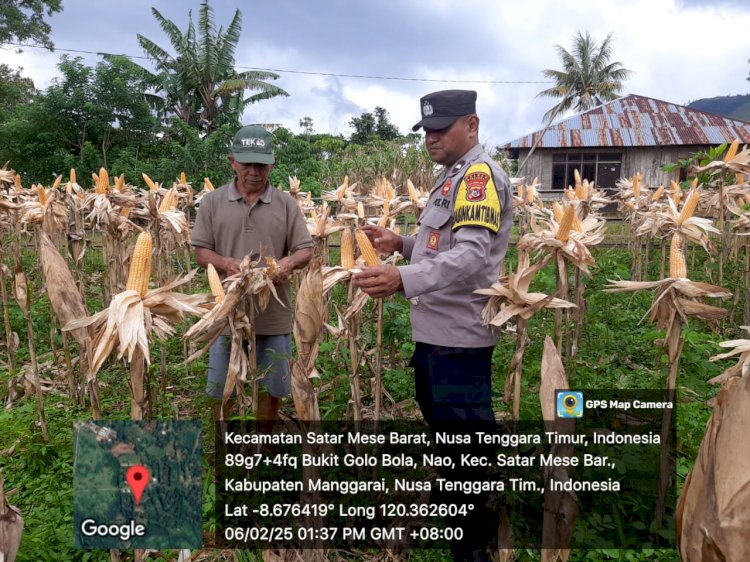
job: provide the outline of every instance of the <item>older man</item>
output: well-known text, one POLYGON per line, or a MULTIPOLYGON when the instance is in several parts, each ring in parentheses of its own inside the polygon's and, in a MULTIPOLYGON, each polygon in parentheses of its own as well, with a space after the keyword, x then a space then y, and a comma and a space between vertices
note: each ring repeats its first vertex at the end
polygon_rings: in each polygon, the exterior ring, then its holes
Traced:
MULTIPOLYGON (((413 338, 416 343, 411 365, 415 371, 416 397, 424 417, 432 429, 459 426, 471 431, 491 427, 494 421, 491 399, 491 359, 498 335, 482 323, 481 312, 487 298, 473 293, 475 289, 488 287, 496 281, 507 249, 512 222, 512 203, 509 178, 478 142, 479 119, 476 113, 476 91, 448 90, 429 94, 420 99, 422 119, 412 129, 424 128, 425 145, 431 159, 444 167, 430 194, 428 202, 419 219, 419 230, 416 237, 401 237, 384 228, 368 227, 364 229, 376 248, 384 252, 400 251, 411 263, 398 267, 387 265, 367 268, 355 277, 355 284, 374 297, 384 297, 401 290, 409 300, 413 338)), ((492 531, 478 515, 462 523, 468 540, 451 545, 457 560, 485 560, 484 547, 492 531)))
MULTIPOLYGON (((258 421, 269 421, 277 418, 279 399, 289 394, 291 380, 289 362, 291 355, 292 312, 289 279, 292 271, 305 266, 311 260, 313 243, 298 205, 288 194, 272 187, 268 178, 275 162, 271 135, 261 125, 244 126, 236 133, 228 159, 235 174, 234 181, 205 196, 201 203, 192 233, 192 242, 198 264, 204 266, 211 264, 226 276, 237 273, 242 259, 248 255, 255 259, 270 256, 278 260, 279 271, 274 280, 278 287, 277 292, 282 304, 271 298, 265 311, 255 318, 257 365, 267 375, 261 380, 262 390, 257 407, 258 421)), ((222 396, 228 368, 229 352, 226 339, 221 336, 210 349, 207 394, 219 401, 222 396)), ((216 404, 215 417, 223 419, 229 412, 221 411, 221 402, 216 404)))

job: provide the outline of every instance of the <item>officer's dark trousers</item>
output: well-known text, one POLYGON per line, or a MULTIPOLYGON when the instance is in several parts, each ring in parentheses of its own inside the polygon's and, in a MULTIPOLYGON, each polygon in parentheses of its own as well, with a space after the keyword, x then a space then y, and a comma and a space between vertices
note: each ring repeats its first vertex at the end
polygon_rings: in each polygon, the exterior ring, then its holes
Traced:
MULTIPOLYGON (((434 437, 436 433, 460 436, 472 435, 472 445, 436 444, 436 453, 442 456, 450 456, 455 462, 455 469, 439 468, 441 478, 454 481, 481 482, 488 478, 486 467, 471 467, 462 462, 462 455, 484 456, 492 460, 492 449, 477 443, 476 432, 490 433, 495 431, 494 415, 491 402, 491 363, 493 347, 479 348, 460 348, 436 346, 417 342, 411 365, 415 371, 416 399, 434 437)), ((486 503, 488 498, 486 494, 465 494, 461 492, 442 492, 432 496, 432 502, 461 504, 469 503, 475 506, 468 515, 445 519, 447 527, 457 526, 462 528, 464 536, 463 540, 451 542, 451 549, 459 560, 466 553, 486 548, 491 538, 497 534, 496 516, 486 503)))

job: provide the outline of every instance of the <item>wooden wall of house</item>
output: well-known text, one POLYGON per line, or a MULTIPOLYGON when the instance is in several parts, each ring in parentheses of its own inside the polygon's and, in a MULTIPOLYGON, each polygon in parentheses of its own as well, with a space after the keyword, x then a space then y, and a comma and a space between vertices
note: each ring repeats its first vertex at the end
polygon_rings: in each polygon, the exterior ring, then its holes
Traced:
MULTIPOLYGON (((660 167, 665 164, 675 163, 680 159, 684 159, 697 152, 707 150, 708 146, 690 146, 641 147, 603 148, 569 149, 536 149, 524 166, 518 177, 524 177, 526 182, 531 182, 535 176, 539 178, 543 190, 551 189, 552 182, 552 156, 556 153, 581 152, 613 153, 622 152, 622 160, 621 177, 631 177, 637 172, 641 173, 648 184, 655 186, 663 184, 668 185, 670 179, 676 179, 676 175, 663 172, 660 167)), ((519 149, 519 164, 525 159, 528 153, 528 149, 519 149)))

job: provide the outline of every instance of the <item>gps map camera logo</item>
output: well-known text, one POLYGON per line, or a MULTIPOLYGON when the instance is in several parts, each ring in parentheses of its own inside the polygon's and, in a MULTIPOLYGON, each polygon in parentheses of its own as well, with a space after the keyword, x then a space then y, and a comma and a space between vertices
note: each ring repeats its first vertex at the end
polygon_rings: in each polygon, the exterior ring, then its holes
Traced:
POLYGON ((558 418, 581 418, 583 415, 583 393, 579 391, 558 390, 556 396, 556 409, 558 418))

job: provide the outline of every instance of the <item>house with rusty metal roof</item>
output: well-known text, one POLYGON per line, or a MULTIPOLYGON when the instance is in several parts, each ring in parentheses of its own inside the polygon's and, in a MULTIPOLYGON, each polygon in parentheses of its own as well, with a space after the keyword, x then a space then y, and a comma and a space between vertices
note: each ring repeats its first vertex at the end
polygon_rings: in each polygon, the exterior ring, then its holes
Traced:
POLYGON ((583 178, 594 181, 599 188, 614 188, 617 178, 633 176, 637 172, 642 173, 645 181, 652 185, 666 184, 676 176, 662 171, 662 166, 723 143, 731 143, 736 137, 742 143, 750 143, 750 123, 647 97, 632 94, 617 99, 510 142, 503 147, 521 164, 531 154, 519 174, 527 179, 538 177, 543 191, 560 190, 574 183, 574 170, 578 169, 583 178))

